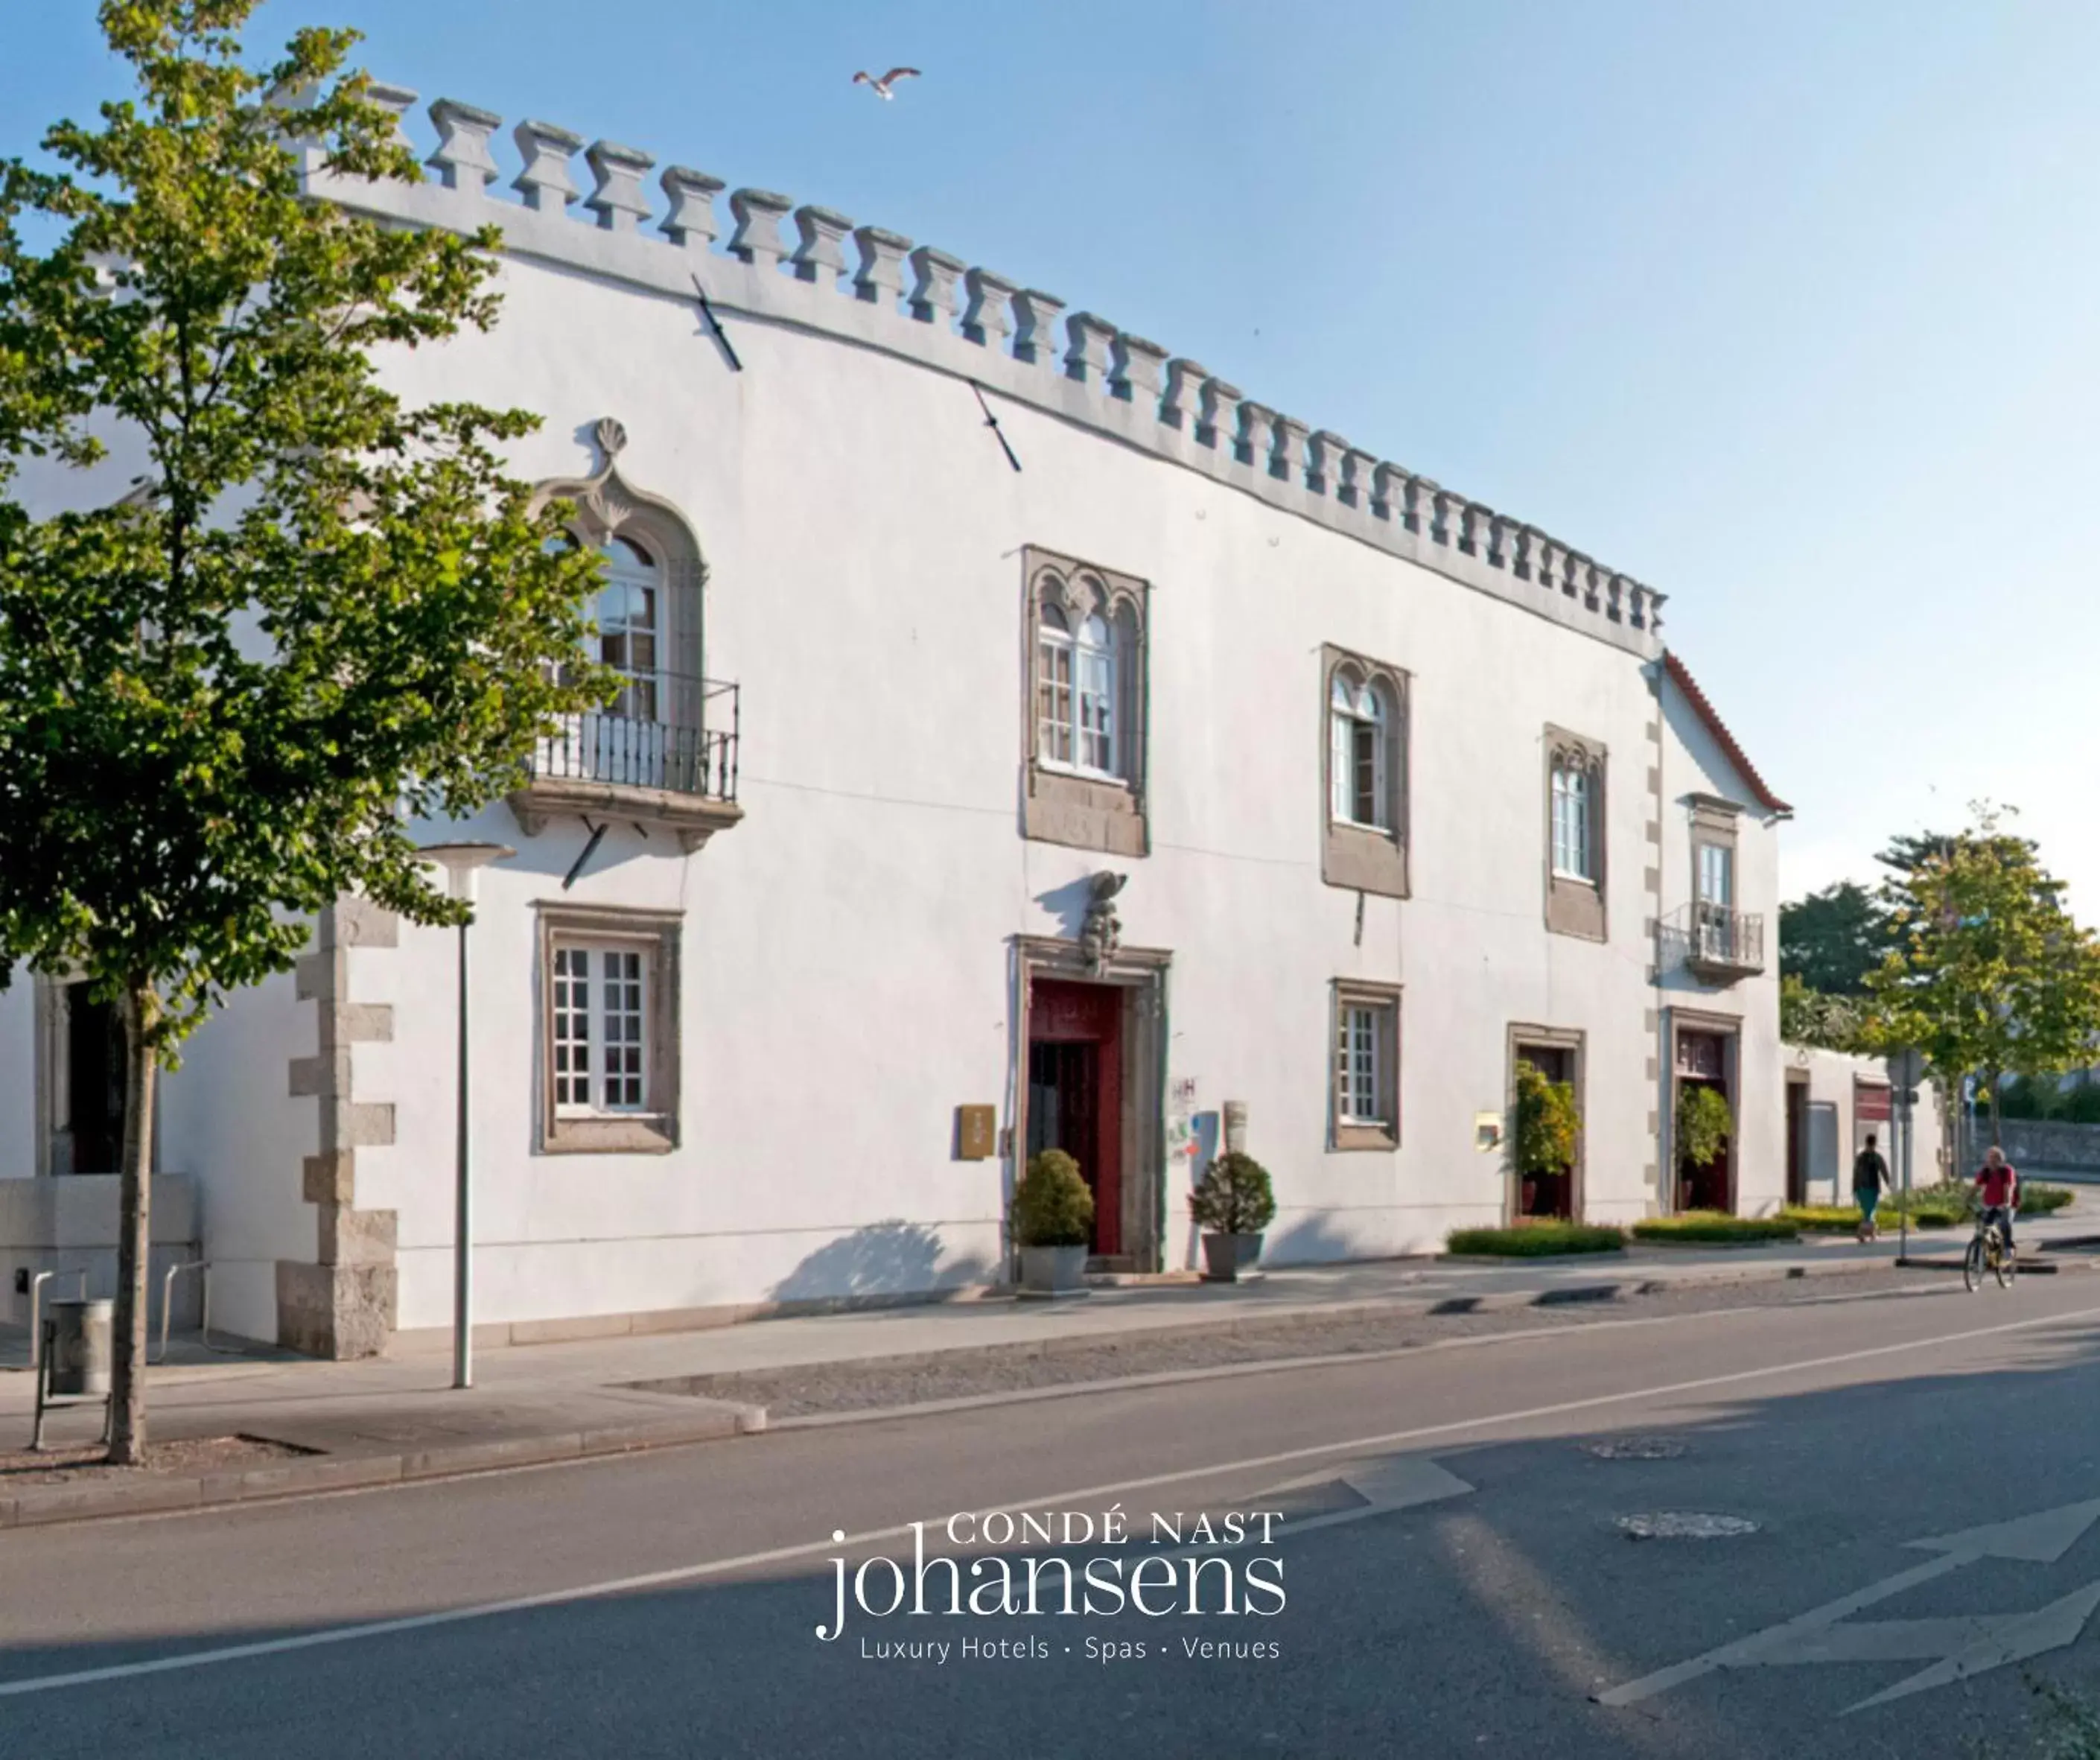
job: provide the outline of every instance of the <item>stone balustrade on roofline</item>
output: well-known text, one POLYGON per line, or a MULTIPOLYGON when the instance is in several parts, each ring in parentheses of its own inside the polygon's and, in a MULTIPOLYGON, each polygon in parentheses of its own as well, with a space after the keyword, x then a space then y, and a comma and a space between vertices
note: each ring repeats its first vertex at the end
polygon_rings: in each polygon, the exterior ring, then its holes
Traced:
MULTIPOLYGON (((1050 293, 834 210, 752 187, 728 192, 733 225, 725 240, 715 207, 726 181, 678 164, 664 166, 640 148, 580 137, 548 121, 523 121, 511 130, 518 175, 507 179, 498 159, 503 117, 457 100, 440 98, 428 108, 439 140, 424 183, 376 183, 329 174, 312 143, 298 142, 309 192, 387 219, 469 233, 496 225, 508 252, 690 302, 697 278, 717 311, 839 337, 975 385, 1226 483, 1269 504, 1643 657, 1660 655, 1663 595, 1538 530, 1256 400, 1207 369, 1050 293), (580 157, 589 193, 575 179, 580 157)), ((373 86, 373 95, 405 121, 417 96, 401 86, 373 86)))

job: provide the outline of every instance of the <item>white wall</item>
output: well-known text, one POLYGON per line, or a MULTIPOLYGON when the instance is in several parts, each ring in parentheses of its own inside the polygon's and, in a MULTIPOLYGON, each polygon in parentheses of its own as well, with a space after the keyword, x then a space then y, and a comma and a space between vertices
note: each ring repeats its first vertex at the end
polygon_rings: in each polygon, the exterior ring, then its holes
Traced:
POLYGON ((26 968, 16 969, 7 989, 0 991, 0 1179, 33 1177, 37 1172, 34 1030, 36 1012, 34 979, 26 968))
MULTIPOLYGON (((1807 1171, 1811 1202, 1849 1203, 1852 1161, 1871 1131, 1889 1165, 1892 1183, 1900 1184, 1901 1171, 1892 1123, 1860 1119, 1855 1105, 1857 1082, 1886 1085, 1888 1071, 1882 1060, 1790 1044, 1783 1049, 1788 1070, 1806 1072, 1809 1092, 1811 1149, 1807 1171)), ((1912 1158, 1912 1182, 1920 1187, 1935 1183, 1941 1176, 1939 1159, 1944 1140, 1941 1108, 1935 1084, 1923 1083, 1912 1116, 1915 1131, 1912 1158)))
POLYGON ((1667 924, 1692 902, 1694 890, 1691 795, 1713 796, 1739 805, 1735 877, 1737 909, 1762 919, 1762 971, 1724 986, 1703 985, 1676 960, 1665 936, 1660 982, 1664 1011, 1659 1052, 1663 1085, 1658 1101, 1667 1121, 1670 1098, 1671 1011, 1729 1017, 1738 1035, 1736 1078, 1738 1136, 1733 1148, 1736 1210, 1745 1215, 1769 1214, 1785 1198, 1785 1125, 1779 1022, 1778 819, 1754 796, 1691 702, 1667 677, 1661 682, 1662 732, 1660 782, 1662 920, 1667 924))

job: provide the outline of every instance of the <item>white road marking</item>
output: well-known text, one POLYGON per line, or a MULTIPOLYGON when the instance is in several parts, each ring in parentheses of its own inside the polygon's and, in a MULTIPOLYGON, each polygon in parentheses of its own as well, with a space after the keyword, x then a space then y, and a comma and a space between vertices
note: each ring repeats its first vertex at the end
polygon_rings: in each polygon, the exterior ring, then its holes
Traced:
POLYGON ((1255 1502, 1277 1493, 1340 1481, 1366 1500, 1365 1506, 1288 1522, 1276 1531, 1282 1539, 1312 1531, 1365 1520, 1431 1502, 1470 1494, 1476 1489, 1432 1460, 1419 1456, 1397 1456, 1349 1464, 1339 1470, 1300 1479, 1256 1494, 1255 1502))
MULTIPOLYGON (((2100 1308, 2037 1317, 1987 1327, 1421 1427, 1004 1502, 1000 1508, 1052 1508, 1171 1484, 1284 1467, 1339 1454, 1366 1453, 1425 1440, 1865 1361, 1963 1342, 2100 1318, 2100 1308)), ((236 1662, 686 1583, 909 1535, 913 1525, 907 1522, 851 1534, 526 1596, 88 1670, 0 1682, 0 1697, 11 1697, 236 1662)), ((1948 1555, 1905 1574, 1923 1580, 1965 1563, 1960 1555, 1948 1555)))
POLYGON ((1875 1645, 1891 1643, 1890 1659, 1942 1658, 1938 1665, 1850 1708, 1848 1713, 2075 1642, 2100 1595, 2100 1586, 2079 1592, 2036 1612, 1959 1620, 1903 1621, 1847 1627, 1838 1624, 1854 1613, 1986 1557, 2050 1564, 2061 1559, 2100 1517, 2100 1500, 2091 1500, 1906 1545, 1943 1555, 1783 1622, 1596 1696, 1599 1703, 1616 1706, 1636 1703, 1719 1669, 1861 1660, 1877 1654, 1875 1645), (1904 1648, 1925 1640, 1936 1635, 1939 1648, 1919 1650, 1904 1648))

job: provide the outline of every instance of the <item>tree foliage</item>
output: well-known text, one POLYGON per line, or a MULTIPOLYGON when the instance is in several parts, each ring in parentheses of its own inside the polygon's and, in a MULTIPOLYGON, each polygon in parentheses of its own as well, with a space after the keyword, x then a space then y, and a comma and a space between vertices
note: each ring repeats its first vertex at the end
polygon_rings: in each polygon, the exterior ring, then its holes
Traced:
POLYGON ((1511 1153, 1517 1171, 1529 1176, 1563 1171, 1573 1163, 1577 1150, 1581 1118, 1572 1083, 1553 1081, 1530 1061, 1517 1060, 1511 1153))
POLYGON ((1021 1245, 1030 1246, 1083 1246, 1090 1244, 1095 1211, 1094 1198, 1075 1159, 1064 1150, 1044 1149, 1030 1159, 1013 1193, 1014 1230, 1021 1245))
POLYGON ((1868 1048, 1865 999, 1826 994, 1809 986, 1798 973, 1788 973, 1782 975, 1780 999, 1781 1038, 1785 1043, 1817 1047, 1839 1052, 1855 1052, 1868 1048))
POLYGON ((1917 1045, 1931 1070, 1951 1082, 1974 1073, 1993 1095, 2010 1070, 2044 1076, 2090 1063, 2100 1034, 2100 940, 2072 919, 2063 902, 2064 885, 2041 867, 2034 843, 2001 829, 2001 814, 1979 806, 1974 828, 1921 854, 1914 867, 1898 872, 1883 888, 1898 940, 1870 981, 1875 1038, 1884 1045, 1917 1045))
MULTIPOLYGON (((120 1283, 119 1380, 142 1334, 143 1177, 154 1066, 227 990, 290 968, 315 911, 352 890, 418 921, 459 920, 417 862, 411 820, 470 813, 507 787, 551 717, 601 699, 604 676, 581 660, 595 562, 549 548, 553 524, 501 465, 500 450, 536 425, 529 414, 458 403, 410 407, 386 386, 388 360, 494 321, 494 239, 385 227, 303 193, 298 140, 334 174, 414 179, 418 168, 362 75, 344 71, 355 33, 304 29, 267 65, 244 60, 241 33, 257 0, 103 0, 101 27, 137 91, 102 107, 99 127, 60 121, 44 138, 51 168, 0 165, 0 983, 16 962, 77 972, 123 1007, 132 1051, 125 1279, 120 1283), (16 496, 25 462, 39 479, 36 513, 16 496)), ((117 1452, 135 1455, 137 1414, 126 1392, 117 1452)))
POLYGON ((1262 1233, 1273 1220, 1277 1209, 1269 1173, 1253 1157, 1233 1150, 1215 1158, 1193 1189, 1189 1202, 1191 1215, 1202 1228, 1225 1234, 1252 1234, 1262 1233))
POLYGON ((1831 997, 1864 995, 1868 978, 1882 963, 1891 939, 1887 907, 1866 886, 1846 880, 1780 907, 1781 975, 1798 977, 1810 989, 1831 997))

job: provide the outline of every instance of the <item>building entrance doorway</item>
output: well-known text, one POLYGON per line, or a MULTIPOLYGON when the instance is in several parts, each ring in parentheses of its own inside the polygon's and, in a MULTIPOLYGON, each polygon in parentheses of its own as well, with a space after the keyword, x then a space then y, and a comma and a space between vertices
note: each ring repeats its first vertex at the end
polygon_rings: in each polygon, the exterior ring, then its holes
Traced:
POLYGON ((1801 1206, 1807 1202, 1811 1146, 1809 1142, 1810 1087, 1805 1074, 1790 1072, 1786 1086, 1786 1200, 1789 1206, 1801 1206))
MULTIPOLYGON (((1717 1092, 1724 1102, 1733 1102, 1731 1092, 1732 1034, 1680 1027, 1677 1034, 1676 1078, 1680 1112, 1687 1093, 1701 1088, 1717 1092)), ((1677 1145, 1679 1210, 1732 1213, 1735 1208, 1734 1144, 1732 1129, 1709 1161, 1701 1166, 1690 1161, 1681 1140, 1677 1145)))
MULTIPOLYGON (((1575 1162, 1573 1158, 1555 1169, 1524 1168, 1518 1169, 1515 1210, 1518 1219, 1574 1220, 1577 1215, 1575 1162)), ((1532 1066, 1552 1083, 1572 1089, 1579 1101, 1576 1048, 1571 1044, 1540 1043, 1520 1039, 1515 1044, 1515 1061, 1532 1066)))
POLYGON ((1095 1199, 1092 1255, 1110 1260, 1123 1255, 1123 989, 1118 986, 1039 978, 1031 984, 1029 1021, 1026 1152, 1030 1156, 1055 1147, 1073 1156, 1095 1199))
POLYGON ((125 1128, 127 1048, 121 1013, 113 1004, 91 999, 89 985, 74 982, 64 986, 65 1069, 63 1096, 65 1113, 53 1171, 71 1173, 106 1174, 120 1171, 125 1128))

